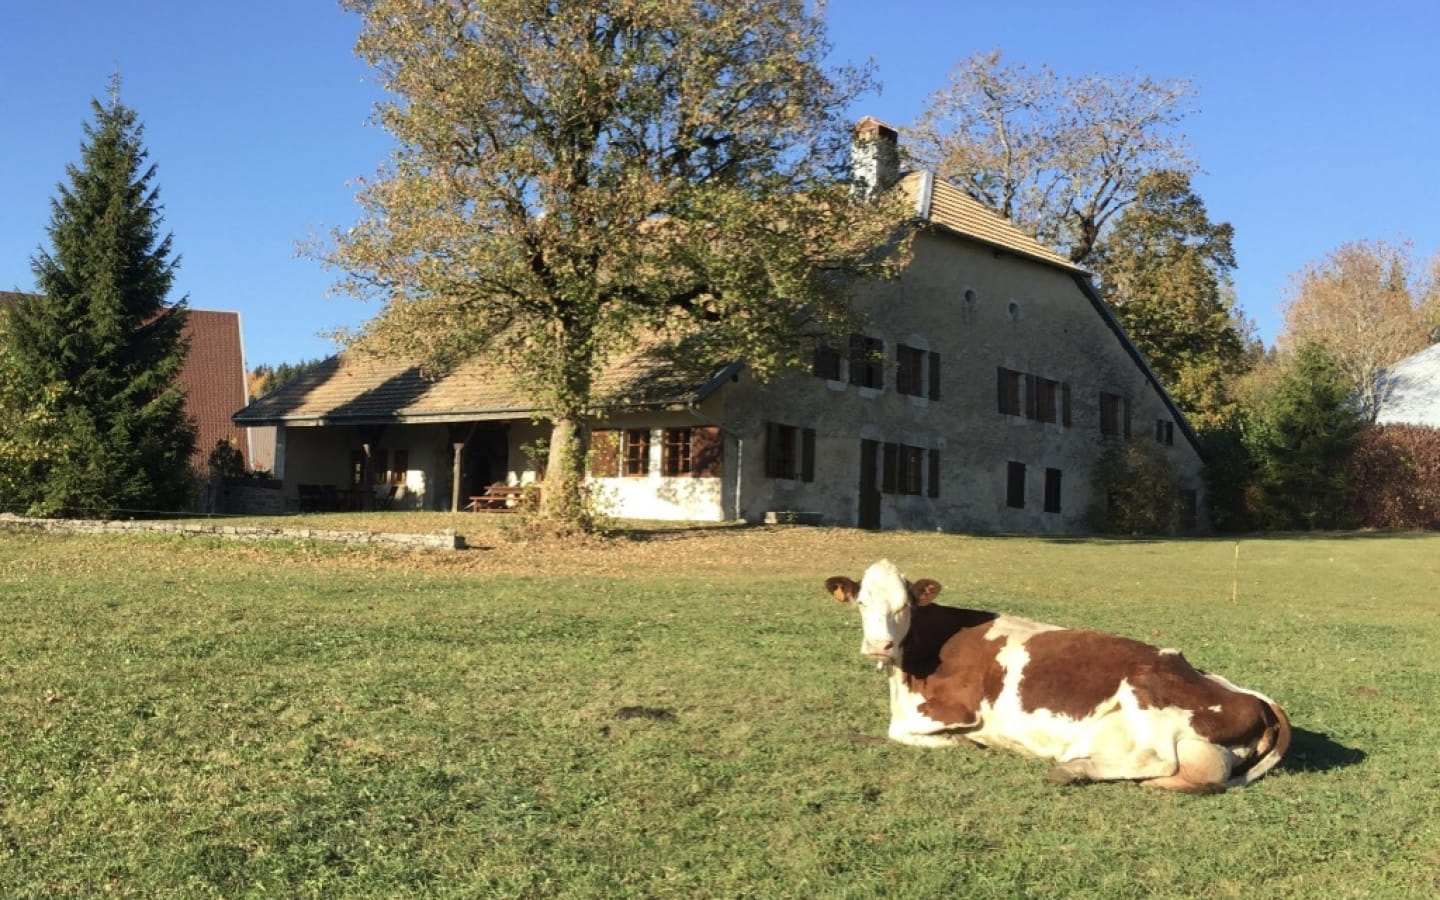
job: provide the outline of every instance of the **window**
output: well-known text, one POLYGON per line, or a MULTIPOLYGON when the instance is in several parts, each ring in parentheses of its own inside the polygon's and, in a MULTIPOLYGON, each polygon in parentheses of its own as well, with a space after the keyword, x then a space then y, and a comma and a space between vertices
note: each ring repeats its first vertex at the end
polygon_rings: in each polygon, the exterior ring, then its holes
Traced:
POLYGON ((925 351, 901 344, 897 346, 896 391, 903 395, 920 397, 923 393, 923 374, 925 366, 925 351))
POLYGON ((1007 464, 1007 506, 1019 509, 1025 507, 1025 488, 1026 466, 1022 463, 1012 461, 1007 464))
POLYGON ((814 480, 815 453, 815 430, 776 423, 767 423, 765 454, 765 473, 767 478, 798 479, 809 482, 814 480))
POLYGON ((642 477, 647 475, 649 471, 650 437, 650 429, 627 429, 624 433, 624 447, 623 476, 642 477))
MULTIPOLYGON (((404 484, 408 469, 408 450, 396 450, 393 454, 393 463, 390 451, 382 449, 372 449, 369 455, 368 464, 369 481, 374 484, 404 484)), ((367 459, 364 449, 352 451, 350 456, 349 487, 358 488, 365 484, 367 459)))
POLYGON ((814 350, 812 366, 812 372, 815 376, 829 380, 841 380, 841 355, 838 349, 823 343, 816 346, 814 350))
POLYGON ((1119 395, 1105 392, 1100 392, 1100 424, 1102 436, 1128 436, 1129 430, 1125 398, 1119 395))
POLYGON ((851 384, 867 388, 884 389, 884 357, 882 340, 853 333, 850 338, 850 367, 849 380, 851 384))
POLYGON ((1044 510, 1047 513, 1061 513, 1061 492, 1062 474, 1061 470, 1053 468, 1046 468, 1045 475, 1044 510))
POLYGON ((922 489, 922 468, 924 456, 924 449, 902 445, 900 451, 899 493, 920 496, 922 489))
POLYGON ((388 461, 389 455, 387 450, 371 450, 371 482, 376 483, 385 483, 388 479, 388 461))
POLYGON ((882 492, 895 494, 918 495, 922 494, 925 457, 925 449, 891 442, 883 445, 883 459, 882 492))
POLYGON ((1157 442, 1167 445, 1173 445, 1174 441, 1174 424, 1172 420, 1157 420, 1156 427, 1156 438, 1157 442))
POLYGON ((1022 373, 1000 367, 997 371, 997 407, 1000 414, 1020 416, 1024 414, 1022 389, 1023 379, 1022 373))
POLYGON ((691 470, 691 428, 668 428, 664 430, 664 439, 662 447, 661 474, 667 477, 676 477, 689 474, 691 470))
POLYGON ((1060 394, 1060 382, 1036 376, 1033 380, 1035 396, 1035 403, 1033 409, 1033 418, 1041 422, 1054 423, 1058 421, 1060 394))
POLYGON ((930 400, 940 400, 940 353, 931 350, 928 354, 928 395, 930 400))

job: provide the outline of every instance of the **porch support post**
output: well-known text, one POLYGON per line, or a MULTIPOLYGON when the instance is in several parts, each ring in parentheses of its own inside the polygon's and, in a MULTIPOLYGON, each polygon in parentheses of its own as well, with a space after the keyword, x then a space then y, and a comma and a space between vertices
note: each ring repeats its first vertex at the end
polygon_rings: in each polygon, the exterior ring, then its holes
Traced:
POLYGON ((469 423, 465 425, 451 425, 448 430, 452 449, 452 485, 451 512, 458 512, 461 508, 461 491, 463 451, 475 431, 475 423, 469 423))
POLYGON ((384 425, 361 426, 359 430, 362 442, 363 459, 359 499, 361 511, 374 511, 373 454, 381 447, 381 438, 385 429, 384 425))
POLYGON ((452 441, 452 512, 458 512, 460 508, 462 465, 463 452, 465 445, 465 441, 452 441))

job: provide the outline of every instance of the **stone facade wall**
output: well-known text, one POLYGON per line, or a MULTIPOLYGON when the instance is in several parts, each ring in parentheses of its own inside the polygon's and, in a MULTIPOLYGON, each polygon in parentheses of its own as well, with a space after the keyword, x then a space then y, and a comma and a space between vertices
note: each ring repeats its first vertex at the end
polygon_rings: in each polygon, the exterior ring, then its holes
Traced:
POLYGON ((0 513, 0 527, 66 534, 165 534, 212 537, 236 540, 306 540, 340 544, 378 546, 398 549, 454 551, 465 547, 464 538, 451 529, 438 534, 379 533, 360 531, 227 525, 190 522, 174 522, 111 520, 35 519, 0 513))
MULTIPOLYGON (((931 495, 931 471, 925 471, 921 493, 883 492, 878 499, 880 528, 1027 533, 1084 533, 1092 528, 1091 512, 1106 499, 1092 472, 1103 452, 1124 439, 1101 435, 1101 393, 1122 396, 1134 441, 1155 441, 1156 421, 1173 419, 1162 398, 1068 272, 949 235, 922 233, 915 238, 912 260, 898 279, 860 284, 853 301, 868 323, 860 330, 883 347, 883 388, 860 387, 849 382, 848 346, 840 346, 842 378, 829 380, 804 373, 772 385, 758 385, 746 375, 726 392, 723 422, 744 448, 726 460, 741 460, 742 518, 761 522, 770 511, 810 512, 826 524, 858 524, 863 441, 898 444, 938 454, 938 485, 931 495), (1069 423, 1002 414, 997 407, 997 376, 1001 367, 1064 385, 1072 409, 1069 423), (814 430, 814 481, 766 477, 766 422, 814 430), (939 399, 931 399, 929 370, 919 397, 897 392, 896 345, 939 354, 939 399), (1007 493, 1010 465, 1024 466, 1024 503, 1012 506, 1007 493), (1047 469, 1059 474, 1059 509, 1046 510, 1047 469)), ((1203 496, 1203 460, 1175 425, 1174 442, 1161 448, 1188 488, 1203 496)))

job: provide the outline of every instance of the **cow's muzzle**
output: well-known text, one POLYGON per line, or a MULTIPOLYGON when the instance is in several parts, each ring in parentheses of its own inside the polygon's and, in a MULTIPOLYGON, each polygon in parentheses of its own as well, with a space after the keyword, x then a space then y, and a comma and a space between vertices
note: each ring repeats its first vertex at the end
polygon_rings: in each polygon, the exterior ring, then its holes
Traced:
POLYGON ((894 641, 887 639, 867 640, 862 643, 861 655, 871 660, 889 663, 894 661, 894 641))

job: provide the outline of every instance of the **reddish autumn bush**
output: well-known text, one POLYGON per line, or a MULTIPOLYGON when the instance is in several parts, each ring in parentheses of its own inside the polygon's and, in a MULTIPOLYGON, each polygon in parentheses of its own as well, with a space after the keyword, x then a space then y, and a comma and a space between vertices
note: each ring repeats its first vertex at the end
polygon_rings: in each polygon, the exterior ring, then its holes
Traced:
POLYGON ((1369 427, 1362 433, 1348 462, 1353 511, 1359 526, 1375 528, 1440 528, 1440 429, 1420 425, 1388 424, 1369 427))

